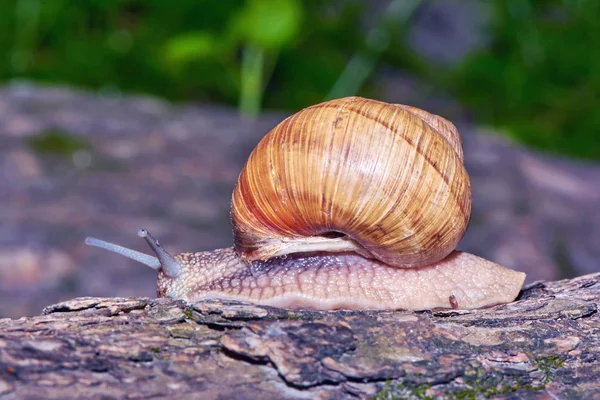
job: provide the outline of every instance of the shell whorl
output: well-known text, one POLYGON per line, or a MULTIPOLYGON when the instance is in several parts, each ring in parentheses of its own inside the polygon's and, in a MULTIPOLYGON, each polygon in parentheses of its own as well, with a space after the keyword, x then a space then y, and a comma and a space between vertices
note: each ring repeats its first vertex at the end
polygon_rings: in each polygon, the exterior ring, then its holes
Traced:
POLYGON ((260 142, 251 154, 240 175, 232 197, 232 217, 235 247, 243 258, 251 260, 269 258, 291 243, 322 236, 326 240, 339 240, 336 235, 344 235, 359 244, 362 253, 395 267, 417 267, 437 262, 453 251, 467 228, 471 211, 471 189, 469 177, 464 167, 461 143, 457 130, 449 121, 416 108, 349 96, 311 106, 287 118, 271 130, 260 142))

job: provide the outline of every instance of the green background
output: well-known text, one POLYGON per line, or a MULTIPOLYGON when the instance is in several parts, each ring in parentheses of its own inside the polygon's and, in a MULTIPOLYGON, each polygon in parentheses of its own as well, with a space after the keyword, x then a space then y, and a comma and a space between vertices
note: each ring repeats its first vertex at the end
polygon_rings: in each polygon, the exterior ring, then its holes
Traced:
POLYGON ((329 98, 355 94, 377 98, 375 79, 383 68, 402 71, 450 96, 466 108, 477 123, 491 125, 520 142, 538 149, 585 159, 600 159, 600 3, 596 0, 520 0, 486 1, 492 12, 483 30, 489 39, 485 46, 470 52, 455 63, 436 63, 424 58, 408 46, 406 36, 416 15, 431 2, 404 0, 381 2, 375 13, 369 1, 265 0, 179 0, 175 1, 153 0, 5 0, 0 3, 0 79, 5 82, 18 78, 65 83, 103 90, 154 94, 176 101, 199 101, 234 105, 244 114, 257 115, 265 109, 292 111, 329 98))

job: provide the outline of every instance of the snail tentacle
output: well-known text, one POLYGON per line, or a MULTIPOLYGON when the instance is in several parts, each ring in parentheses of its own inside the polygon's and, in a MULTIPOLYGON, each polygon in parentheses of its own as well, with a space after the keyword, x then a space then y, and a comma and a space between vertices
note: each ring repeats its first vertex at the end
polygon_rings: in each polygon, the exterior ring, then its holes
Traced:
POLYGON ((181 273, 181 267, 180 263, 163 248, 161 247, 159 243, 147 230, 142 228, 138 232, 138 236, 146 240, 146 241, 150 247, 155 253, 163 271, 168 277, 173 278, 177 278, 181 273))
POLYGON ((126 257, 133 260, 141 263, 155 270, 161 269, 161 263, 158 258, 144 253, 140 252, 112 243, 91 237, 87 237, 85 240, 86 244, 104 249, 118 254, 126 257))
POLYGON ((88 236, 84 242, 88 245, 95 246, 116 253, 143 264, 157 271, 162 270, 169 278, 177 278, 181 273, 181 264, 163 248, 162 248, 157 240, 145 229, 138 230, 138 236, 145 239, 152 250, 156 253, 156 257, 143 253, 118 245, 88 236))

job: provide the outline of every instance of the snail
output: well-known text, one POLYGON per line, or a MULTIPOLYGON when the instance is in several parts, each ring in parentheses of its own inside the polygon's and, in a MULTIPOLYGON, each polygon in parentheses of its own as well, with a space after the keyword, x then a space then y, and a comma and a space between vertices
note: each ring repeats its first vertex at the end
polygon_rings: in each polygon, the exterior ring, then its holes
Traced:
POLYGON ((127 256, 158 271, 157 295, 193 302, 214 298, 242 301, 285 308, 336 309, 398 309, 421 310, 439 308, 480 308, 514 301, 524 283, 525 275, 474 255, 454 249, 466 231, 471 215, 471 182, 464 166, 461 139, 455 126, 445 119, 417 108, 358 97, 346 97, 310 106, 285 119, 266 134, 251 153, 240 174, 232 195, 231 215, 234 237, 234 247, 210 251, 170 255, 144 228, 137 233, 148 242, 156 257, 93 238, 87 238, 86 243, 127 256))

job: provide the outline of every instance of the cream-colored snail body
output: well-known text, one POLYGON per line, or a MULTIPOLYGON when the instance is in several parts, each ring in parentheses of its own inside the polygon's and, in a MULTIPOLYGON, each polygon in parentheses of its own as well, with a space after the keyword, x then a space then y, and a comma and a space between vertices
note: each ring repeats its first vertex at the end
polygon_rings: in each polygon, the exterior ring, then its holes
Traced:
POLYGON ((143 229, 139 232, 156 252, 157 258, 89 237, 86 242, 127 256, 159 270, 158 295, 194 302, 206 298, 232 299, 282 307, 326 309, 429 309, 439 307, 477 308, 513 301, 521 289, 525 275, 470 254, 454 250, 467 228, 471 211, 471 190, 469 177, 464 167, 461 141, 457 130, 449 121, 419 109, 356 97, 349 97, 317 104, 292 115, 269 132, 254 149, 240 175, 233 194, 231 213, 235 239, 233 248, 171 256, 143 229))

